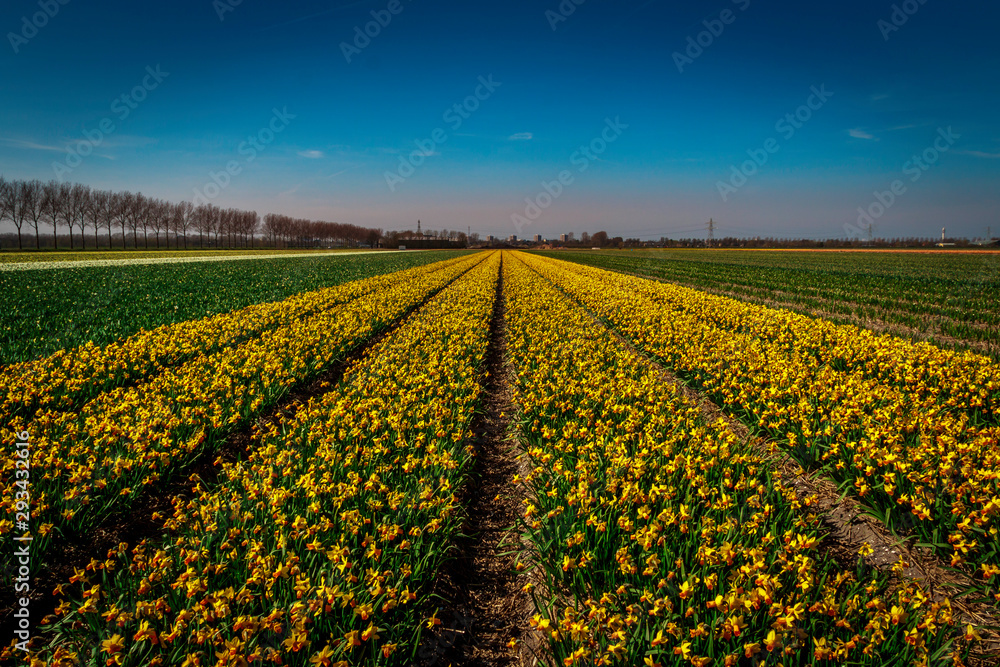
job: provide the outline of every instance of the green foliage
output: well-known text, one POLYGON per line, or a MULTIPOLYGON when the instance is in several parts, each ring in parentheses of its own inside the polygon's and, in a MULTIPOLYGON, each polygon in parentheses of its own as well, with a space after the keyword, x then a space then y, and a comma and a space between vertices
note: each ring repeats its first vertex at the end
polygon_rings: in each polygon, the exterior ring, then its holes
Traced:
POLYGON ((0 365, 38 358, 91 341, 101 346, 141 330, 230 311, 254 304, 280 300, 298 293, 422 265, 455 256, 454 252, 331 255, 303 258, 54 269, 32 271, 0 272, 0 293, 4 294, 0 330, 0 365))
POLYGON ((681 250, 630 251, 557 252, 546 255, 612 270, 631 273, 703 289, 718 290, 736 298, 781 306, 807 314, 820 314, 829 320, 876 328, 888 326, 888 332, 917 339, 922 335, 930 336, 932 341, 945 347, 968 348, 1000 359, 1000 255, 983 253, 863 252, 792 252, 732 250, 681 250))

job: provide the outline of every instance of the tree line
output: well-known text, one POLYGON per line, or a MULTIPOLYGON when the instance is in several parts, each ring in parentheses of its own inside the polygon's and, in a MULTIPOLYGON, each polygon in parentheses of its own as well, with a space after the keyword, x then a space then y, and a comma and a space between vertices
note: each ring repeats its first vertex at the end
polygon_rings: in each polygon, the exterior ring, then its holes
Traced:
POLYGON ((172 237, 175 248, 194 246, 204 247, 206 243, 214 247, 253 247, 259 236, 275 246, 357 245, 367 243, 375 247, 382 231, 346 224, 298 219, 276 214, 265 215, 263 221, 257 212, 231 208, 225 209, 209 203, 195 205, 188 201, 174 203, 131 192, 92 189, 86 185, 51 181, 44 183, 39 180, 8 180, 0 175, 0 222, 11 221, 17 232, 18 250, 24 250, 24 236, 33 237, 36 250, 42 248, 42 233, 51 234, 54 247, 58 248, 60 230, 69 232, 70 249, 75 249, 78 239, 81 249, 87 249, 88 238, 92 239, 95 249, 106 232, 108 247, 114 247, 113 232, 120 231, 120 248, 139 248, 140 238, 144 248, 149 249, 151 240, 155 248, 170 247, 172 237))
POLYGON ((263 232, 275 246, 282 242, 288 245, 306 246, 318 242, 330 245, 349 246, 365 243, 372 247, 377 245, 382 235, 382 229, 367 228, 351 224, 306 220, 278 214, 268 214, 264 216, 263 232))

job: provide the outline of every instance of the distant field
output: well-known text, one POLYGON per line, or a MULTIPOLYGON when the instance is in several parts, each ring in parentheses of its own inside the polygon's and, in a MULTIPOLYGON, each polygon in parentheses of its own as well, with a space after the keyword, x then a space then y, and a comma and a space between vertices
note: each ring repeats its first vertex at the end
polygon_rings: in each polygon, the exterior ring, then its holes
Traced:
MULTIPOLYGON (((0 271, 0 292, 4 295, 3 320, 0 324, 0 365, 28 360, 91 341, 101 346, 140 330, 226 312, 252 304, 282 299, 294 294, 421 265, 457 255, 454 251, 411 253, 357 253, 326 255, 317 253, 316 257, 240 261, 101 267, 71 267, 54 271, 0 271)), ((117 258, 133 254, 109 253, 117 258)))
POLYGON ((211 257, 292 254, 335 254, 368 251, 363 249, 337 248, 339 249, 255 249, 233 250, 170 250, 148 251, 143 250, 109 251, 63 251, 41 252, 0 252, 0 264, 9 264, 43 262, 56 262, 166 258, 211 257))
POLYGON ((646 251, 562 251, 543 253, 558 258, 677 283, 749 301, 766 304, 913 339, 930 341, 946 347, 969 348, 998 358, 1000 346, 1000 255, 991 252, 919 251, 877 251, 811 252, 683 249, 646 251))

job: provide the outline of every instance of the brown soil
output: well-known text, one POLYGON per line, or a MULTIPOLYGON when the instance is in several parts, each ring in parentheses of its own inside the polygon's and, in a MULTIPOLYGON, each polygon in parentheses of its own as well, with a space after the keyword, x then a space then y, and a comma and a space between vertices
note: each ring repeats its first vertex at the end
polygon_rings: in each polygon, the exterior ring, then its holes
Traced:
POLYGON ((535 664, 530 653, 525 655, 522 649, 530 633, 528 622, 535 607, 523 589, 529 575, 515 571, 522 547, 519 538, 520 521, 523 514, 524 489, 513 482, 514 475, 523 474, 514 416, 516 411, 507 364, 507 343, 504 316, 502 266, 490 331, 483 390, 483 410, 474 422, 476 456, 470 480, 460 494, 468 514, 454 556, 441 571, 434 592, 448 601, 439 613, 443 623, 434 634, 425 638, 418 650, 421 665, 518 666, 535 664))

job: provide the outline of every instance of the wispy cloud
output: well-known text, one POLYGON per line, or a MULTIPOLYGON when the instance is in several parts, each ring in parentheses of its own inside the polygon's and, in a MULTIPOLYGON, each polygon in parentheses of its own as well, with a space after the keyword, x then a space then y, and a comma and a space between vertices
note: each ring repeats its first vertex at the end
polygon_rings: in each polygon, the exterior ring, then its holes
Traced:
POLYGON ((970 150, 960 151, 957 153, 971 156, 988 159, 1000 159, 1000 153, 991 153, 987 152, 970 150))
POLYGON ((507 138, 512 141, 525 141, 533 139, 533 132, 519 132, 521 133, 516 133, 507 138))
POLYGON ((299 151, 298 154, 299 156, 310 159, 318 159, 324 157, 323 151, 317 150, 305 150, 303 151, 299 151))
POLYGON ((6 138, 0 138, 0 142, 16 148, 19 148, 29 150, 37 150, 63 152, 66 148, 39 144, 31 141, 25 140, 6 138))
POLYGON ((869 140, 873 140, 877 141, 877 138, 859 128, 854 128, 848 130, 849 135, 854 138, 861 139, 869 140))

